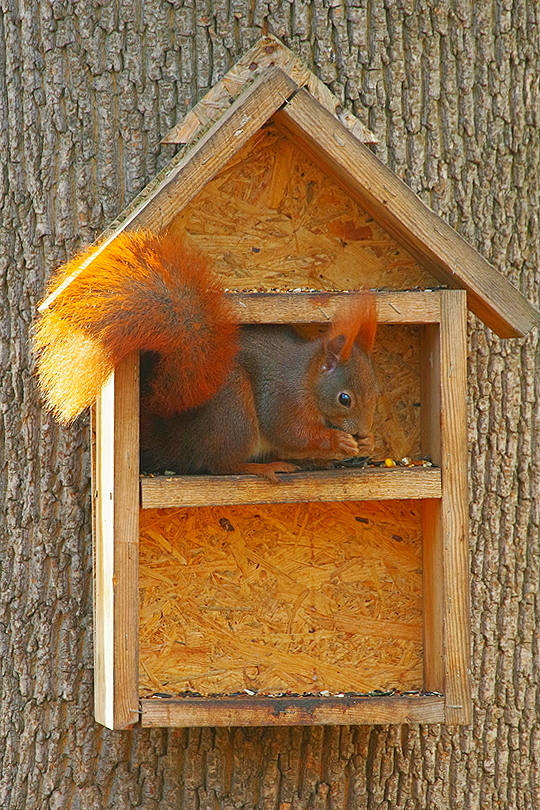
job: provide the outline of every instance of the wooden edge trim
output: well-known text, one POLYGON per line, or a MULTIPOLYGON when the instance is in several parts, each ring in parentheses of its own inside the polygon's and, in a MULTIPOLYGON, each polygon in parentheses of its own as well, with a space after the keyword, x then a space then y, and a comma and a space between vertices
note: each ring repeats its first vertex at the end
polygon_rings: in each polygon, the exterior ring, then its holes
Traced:
POLYGON ((114 442, 112 438, 114 434, 114 374, 103 387, 95 406, 96 446, 95 451, 93 488, 94 512, 94 562, 94 715, 97 722, 109 728, 114 728, 114 589, 113 585, 114 575, 114 442))
POLYGON ((171 476, 141 477, 141 508, 175 508, 225 504, 229 505, 238 504, 334 501, 441 498, 441 471, 437 468, 419 468, 381 468, 356 470, 352 469, 315 472, 285 473, 277 474, 282 483, 276 485, 256 476, 171 476))
POLYGON ((440 506, 440 515, 442 538, 441 543, 444 583, 444 657, 445 670, 444 689, 446 697, 446 723, 451 724, 464 724, 472 722, 472 705, 470 675, 470 606, 469 517, 467 415, 467 354, 466 331, 467 317, 465 297, 462 291, 448 291, 443 298, 440 334, 441 401, 441 459, 443 494, 440 506))
MULTIPOLYGON (((348 298, 355 295, 356 291, 342 292, 321 292, 226 293, 236 318, 242 324, 259 323, 327 323, 348 298)), ((436 323, 440 321, 440 301, 441 291, 423 291, 375 292, 377 304, 377 318, 379 323, 387 324, 396 323, 436 323)))
POLYGON ((328 172, 351 194, 356 196, 366 211, 371 215, 436 277, 452 288, 465 288, 468 293, 469 306, 499 337, 521 337, 540 322, 540 313, 505 276, 488 263, 464 238, 430 208, 392 171, 375 156, 370 149, 353 137, 346 128, 302 87, 284 108, 274 115, 276 125, 301 145, 311 157, 323 164, 328 172))
POLYGON ((114 706, 115 728, 127 728, 137 721, 137 705, 139 670, 139 523, 139 403, 140 393, 139 370, 139 352, 132 352, 123 360, 114 373, 115 380, 114 497, 115 528, 114 535, 114 706))
MULTIPOLYGON (((444 585, 441 516, 441 500, 425 500, 422 503, 423 546, 423 592, 424 688, 430 691, 444 692, 444 585)), ((440 353, 440 324, 424 325, 421 331, 421 454, 430 457, 436 464, 441 465, 441 386, 440 353)))
POLYGON ((170 698, 145 698, 140 701, 141 713, 141 727, 257 726, 277 726, 426 723, 442 723, 445 717, 443 696, 409 696, 324 698, 320 697, 264 697, 170 698))
POLYGON ((131 727, 138 719, 138 585, 139 491, 138 408, 139 404, 138 353, 131 353, 117 368, 104 385, 96 406, 96 441, 94 467, 95 513, 94 645, 95 667, 94 677, 95 717, 98 722, 112 730, 131 727))
POLYGON ((268 67, 245 89, 227 110, 192 147, 188 148, 179 156, 171 160, 169 164, 130 204, 101 238, 94 252, 85 263, 63 281, 37 308, 42 314, 54 301, 91 262, 108 245, 122 232, 130 227, 147 228, 159 231, 165 227, 176 213, 209 181, 267 120, 298 89, 298 85, 278 67, 268 67))

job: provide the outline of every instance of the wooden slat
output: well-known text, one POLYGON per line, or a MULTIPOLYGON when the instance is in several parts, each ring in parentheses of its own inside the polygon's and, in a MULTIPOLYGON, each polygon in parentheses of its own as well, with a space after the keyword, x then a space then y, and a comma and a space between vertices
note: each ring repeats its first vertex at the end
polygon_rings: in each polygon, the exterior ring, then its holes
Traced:
POLYGON ((298 502, 439 498, 441 494, 441 474, 438 468, 376 468, 360 470, 336 470, 307 473, 277 474, 282 482, 277 485, 255 476, 203 476, 141 477, 141 508, 159 508, 229 504, 277 503, 298 502))
MULTIPOLYGON (((227 296, 240 323, 326 323, 353 293, 349 292, 329 293, 321 292, 275 293, 228 293, 227 296)), ((403 292, 377 292, 377 318, 380 323, 435 323, 440 321, 440 291, 405 291, 403 292)))
POLYGON ((427 453, 442 467, 443 494, 441 500, 427 500, 423 503, 424 663, 424 685, 426 689, 444 692, 447 703, 446 722, 462 724, 471 722, 471 700, 468 668, 470 660, 470 617, 469 594, 467 456, 466 415, 466 306, 463 291, 447 291, 441 297, 441 327, 425 326, 422 353, 422 452, 427 453))
POLYGON ((469 585, 468 485, 467 480, 468 458, 467 427, 467 348, 466 341, 467 313, 463 292, 449 291, 443 297, 440 342, 441 398, 441 463, 444 489, 440 504, 441 548, 444 579, 444 640, 446 719, 447 724, 471 723, 472 709, 469 672, 470 660, 470 608, 469 585))
POLYGON ((365 146, 358 141, 304 89, 300 89, 285 107, 273 117, 277 125, 303 147, 310 156, 321 164, 350 193, 356 198, 367 212, 430 271, 447 286, 467 289, 469 307, 501 337, 523 336, 540 321, 540 314, 510 282, 492 266, 448 224, 432 211, 387 167, 365 146))
POLYGON ((138 354, 131 354, 116 370, 105 385, 96 406, 95 499, 95 615, 94 619, 95 653, 95 717, 98 722, 110 728, 120 729, 131 726, 138 718, 138 538, 139 490, 138 413, 139 399, 138 354))
POLYGON ((339 698, 300 697, 296 698, 246 697, 238 697, 157 699, 141 699, 141 725, 145 727, 158 726, 196 727, 201 726, 258 726, 376 724, 407 723, 433 723, 444 722, 444 699, 439 696, 406 696, 339 698))
POLYGON ((39 309, 41 313, 50 306, 59 294, 65 290, 76 276, 109 244, 123 231, 129 228, 145 228, 159 232, 168 225, 171 220, 257 131, 297 88, 296 83, 279 68, 273 67, 266 70, 250 85, 245 89, 227 111, 209 129, 194 146, 186 150, 179 161, 176 157, 160 174, 160 179, 144 189, 106 233, 93 256, 44 300, 39 309))
MULTIPOLYGON (((441 500, 424 500, 422 505, 423 523, 423 585, 424 619, 424 686, 427 690, 443 692, 445 675, 444 658, 444 592, 443 543, 441 520, 441 500)), ((440 329, 439 325, 424 326, 421 342, 421 452, 439 465, 441 464, 441 386, 440 329)))

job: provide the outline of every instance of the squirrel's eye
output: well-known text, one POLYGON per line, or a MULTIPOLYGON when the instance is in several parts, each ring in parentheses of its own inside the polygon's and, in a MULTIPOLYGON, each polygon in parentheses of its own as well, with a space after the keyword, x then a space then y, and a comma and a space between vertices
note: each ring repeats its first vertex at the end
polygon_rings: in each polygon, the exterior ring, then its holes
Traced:
POLYGON ((350 395, 344 392, 343 392, 339 394, 338 399, 339 403, 345 407, 350 408, 351 406, 351 399, 350 395))

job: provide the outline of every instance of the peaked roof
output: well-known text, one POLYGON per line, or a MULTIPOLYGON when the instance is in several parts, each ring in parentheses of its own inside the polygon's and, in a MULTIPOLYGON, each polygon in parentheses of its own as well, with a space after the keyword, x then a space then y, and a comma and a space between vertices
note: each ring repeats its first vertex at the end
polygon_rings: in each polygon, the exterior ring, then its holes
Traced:
POLYGON ((273 35, 265 35, 249 50, 235 64, 163 139, 162 143, 186 144, 197 138, 200 133, 211 123, 218 119, 244 87, 269 67, 277 66, 299 86, 305 86, 313 96, 363 143, 377 143, 378 139, 358 118, 348 111, 343 110, 341 102, 315 74, 288 48, 273 35))
POLYGON ((274 65, 261 71, 249 84, 245 83, 239 95, 209 127, 183 149, 132 202, 106 231, 93 256, 46 299, 39 309, 45 310, 97 254, 120 233, 127 228, 145 228, 158 232, 166 227, 172 219, 198 192, 271 117, 278 128, 290 137, 384 228, 442 283, 452 288, 467 289, 468 307, 501 337, 520 337, 540 322, 540 314, 515 287, 448 224, 430 209, 343 124, 341 120, 315 97, 309 88, 302 87, 280 68, 274 65))

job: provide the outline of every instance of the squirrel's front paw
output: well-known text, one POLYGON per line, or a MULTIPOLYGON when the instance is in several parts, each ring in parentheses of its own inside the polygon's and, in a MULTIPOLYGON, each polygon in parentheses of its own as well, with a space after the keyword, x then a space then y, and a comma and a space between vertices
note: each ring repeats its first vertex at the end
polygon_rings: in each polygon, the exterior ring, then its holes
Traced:
POLYGON ((358 455, 362 455, 369 456, 373 450, 374 442, 374 437, 373 433, 369 433, 364 436, 357 436, 356 438, 358 449, 358 455))
POLYGON ((335 449, 337 453, 336 458, 349 458, 358 455, 359 448, 358 443, 352 435, 341 431, 336 431, 337 434, 335 444, 335 449))

